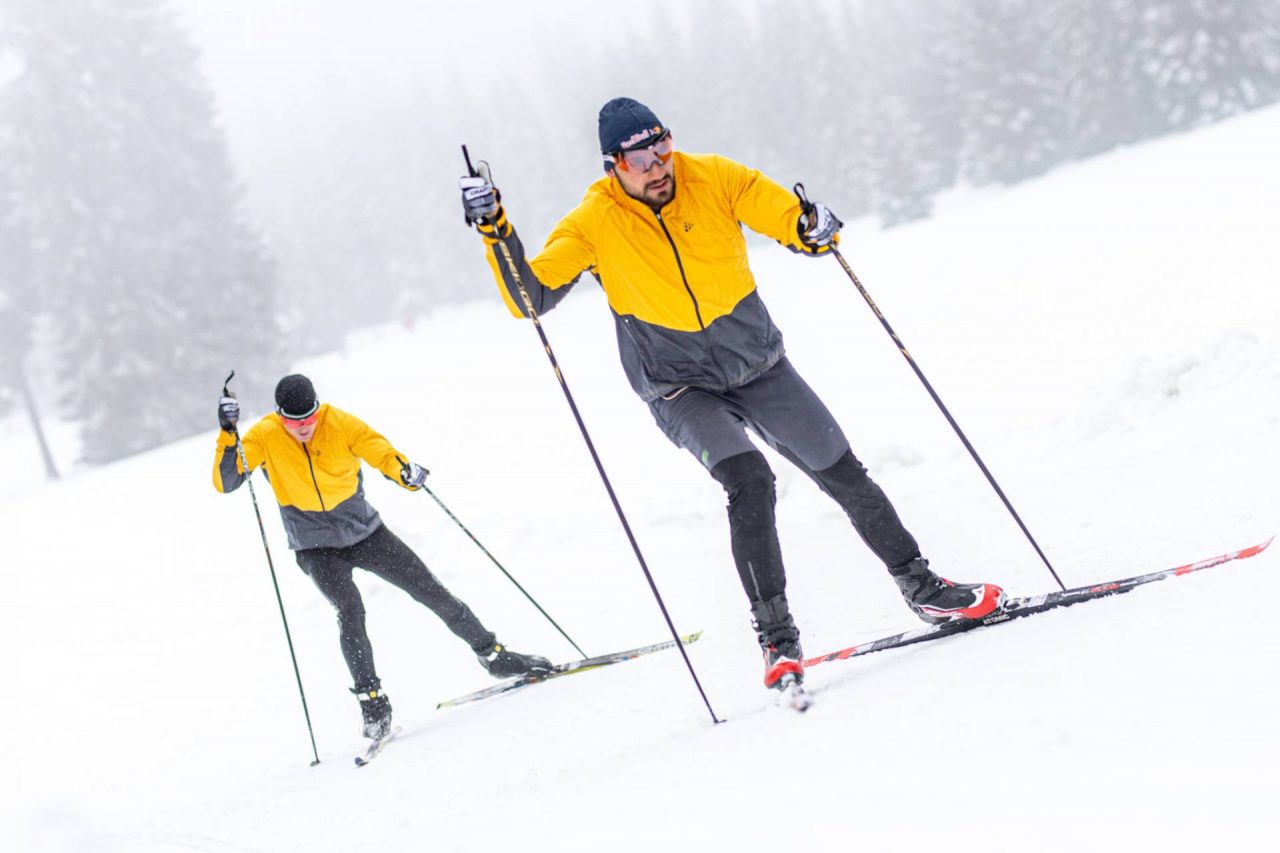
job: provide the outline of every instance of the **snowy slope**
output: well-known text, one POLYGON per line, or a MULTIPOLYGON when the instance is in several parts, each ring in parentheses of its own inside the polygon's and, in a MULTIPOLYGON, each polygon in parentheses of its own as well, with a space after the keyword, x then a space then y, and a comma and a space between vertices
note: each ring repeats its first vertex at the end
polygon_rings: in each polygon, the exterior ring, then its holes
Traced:
MULTIPOLYGON (((291 561, 273 506, 265 518, 323 761, 315 769, 249 495, 218 496, 207 482, 214 433, 44 486, 9 482, 2 503, 6 616, 0 623, 10 685, 0 709, 6 768, 0 843, 13 850, 721 850, 802 844, 804 849, 1040 849, 1262 849, 1275 834, 1279 642, 1267 619, 1280 591, 1280 551, 1111 599, 932 644, 812 670, 816 707, 804 717, 770 707, 729 551, 720 488, 658 432, 621 377, 603 298, 585 285, 544 324, 678 627, 707 632, 689 651, 723 724, 713 727, 677 655, 667 653, 445 712, 435 702, 489 682, 462 645, 396 589, 362 578, 380 672, 406 735, 366 770, 351 767, 361 739, 330 610, 291 561)), ((1280 247, 1273 237, 1280 187, 1280 109, 1059 170, 1018 189, 953 193, 932 220, 881 233, 864 224, 847 228, 845 255, 980 451, 1068 584, 1139 574, 1256 542, 1280 528, 1280 247)), ((361 414, 432 471, 431 487, 590 653, 661 640, 664 628, 533 333, 490 300, 439 312, 414 330, 391 327, 354 335, 345 351, 301 365, 328 400, 361 414)), ((1052 581, 839 267, 761 246, 752 263, 795 363, 827 401, 939 571, 958 579, 990 579, 1021 595, 1052 588, 1052 581)), ((837 508, 776 457, 790 597, 811 655, 916 624, 837 508)), ((511 646, 569 659, 571 650, 431 501, 369 477, 369 494, 387 521, 511 646)), ((19 422, 3 425, 15 469, 30 464, 19 422)), ((479 247, 459 286, 492 289, 479 247)), ((221 377, 208 377, 211 415, 221 377)))

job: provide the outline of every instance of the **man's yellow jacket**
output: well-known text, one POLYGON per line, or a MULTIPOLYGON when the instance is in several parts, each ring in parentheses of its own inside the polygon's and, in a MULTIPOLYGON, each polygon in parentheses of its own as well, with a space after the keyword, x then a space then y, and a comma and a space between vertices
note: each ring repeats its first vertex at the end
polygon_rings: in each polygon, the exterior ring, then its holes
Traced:
POLYGON ((518 317, 526 313, 503 248, 507 248, 538 314, 553 308, 585 271, 593 273, 606 293, 615 321, 621 361, 635 391, 647 401, 689 386, 723 390, 743 384, 776 364, 784 355, 782 337, 757 294, 755 280, 749 268, 743 225, 800 253, 814 253, 800 241, 797 226, 802 209, 796 196, 763 174, 719 155, 674 153, 675 198, 658 212, 627 195, 615 177, 607 176, 592 184, 582 202, 561 220, 535 258, 526 259, 522 244, 503 216, 494 225, 483 227, 490 263, 509 309, 518 317))
MULTIPOLYGON (((388 440, 355 416, 328 404, 321 404, 312 440, 302 444, 286 432, 277 413, 267 415, 244 434, 241 441, 250 472, 263 465, 280 508, 291 550, 300 550, 321 547, 348 547, 366 538, 382 524, 379 515, 364 497, 361 459, 400 485, 401 456, 388 440)), ((214 487, 221 492, 234 491, 247 477, 236 450, 234 435, 220 430, 212 473, 214 487)))

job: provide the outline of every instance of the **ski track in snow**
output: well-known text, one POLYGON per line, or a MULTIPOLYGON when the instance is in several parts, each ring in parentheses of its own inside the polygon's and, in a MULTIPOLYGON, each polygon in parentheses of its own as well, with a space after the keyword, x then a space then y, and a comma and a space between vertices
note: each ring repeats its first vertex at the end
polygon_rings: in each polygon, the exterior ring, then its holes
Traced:
MULTIPOLYGON (((713 726, 676 652, 662 653, 457 709, 434 711, 435 703, 488 682, 466 649, 400 591, 360 575, 380 671, 404 732, 369 768, 354 771, 360 729, 330 610, 291 560, 265 480, 258 487, 323 763, 310 769, 310 746, 248 494, 218 496, 208 484, 219 376, 209 378, 210 433, 46 485, 23 421, 0 422, 6 452, 3 644, 11 665, 3 713, 6 763, 0 837, 8 850, 580 850, 723 849, 794 843, 811 850, 958 849, 1259 849, 1275 832, 1279 643, 1268 616, 1280 593, 1280 550, 1114 598, 810 671, 815 707, 803 716, 771 706, 730 556, 720 488, 657 431, 620 372, 603 297, 585 284, 544 325, 678 628, 706 632, 689 652, 723 725, 713 726)), ((1067 167, 1016 189, 951 192, 932 219, 882 233, 860 222, 846 228, 845 255, 979 451, 1069 586, 1152 571, 1257 542, 1280 528, 1280 249, 1273 235, 1280 184, 1280 109, 1274 108, 1067 167)), ((533 334, 492 300, 441 310, 411 332, 395 327, 353 333, 344 351, 299 365, 333 403, 362 415, 433 472, 429 485, 591 655, 668 636, 533 334)), ((1051 579, 838 266, 756 246, 755 274, 798 368, 826 400, 942 575, 999 582, 1016 595, 1052 589, 1051 579)), ((834 505, 772 454, 778 476, 779 520, 793 606, 810 656, 914 626, 895 590, 834 505)), ((386 520, 510 646, 568 660, 571 650, 432 502, 370 476, 367 491, 386 520)), ((491 294, 480 246, 468 285, 491 294)), ((75 455, 70 429, 52 430, 61 458, 75 455)))

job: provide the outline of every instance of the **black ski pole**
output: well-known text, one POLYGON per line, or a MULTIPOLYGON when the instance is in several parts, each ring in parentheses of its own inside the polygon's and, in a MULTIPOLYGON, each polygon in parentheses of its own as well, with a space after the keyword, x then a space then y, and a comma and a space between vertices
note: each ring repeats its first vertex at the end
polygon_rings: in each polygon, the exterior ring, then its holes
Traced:
MULTIPOLYGON (((498 247, 516 285, 527 315, 535 328, 568 404, 634 553, 695 685, 715 724, 722 722, 716 715, 703 688, 643 555, 580 414, 533 304, 505 238, 495 232, 498 247)), ((462 148, 469 174, 473 177, 481 175, 472 165, 465 144, 462 148)), ((488 164, 481 160, 480 165, 485 170, 484 177, 489 178, 488 164)))
MULTIPOLYGON (((909 352, 840 252, 833 245, 830 251, 878 319, 978 466, 1061 589, 1066 590, 1065 586, 1037 542, 981 458, 909 352)), ((807 198, 802 184, 796 183, 793 189, 800 201, 803 210, 807 212, 813 207, 807 198)))
MULTIPOLYGON (((249 467, 237 427, 233 430, 237 451, 249 490, 270 572, 272 582, 279 607, 290 656, 295 674, 314 757, 310 766, 317 766, 320 762, 312 724, 284 607, 257 500, 249 467)), ((224 382, 223 395, 230 396, 228 385, 235 374, 234 369, 224 382)))
MULTIPOLYGON (((533 605, 584 659, 590 657, 578 645, 524 588, 448 507, 431 489, 424 484, 420 488, 431 497, 446 514, 533 605)), ((405 461, 397 457, 403 466, 405 461)))

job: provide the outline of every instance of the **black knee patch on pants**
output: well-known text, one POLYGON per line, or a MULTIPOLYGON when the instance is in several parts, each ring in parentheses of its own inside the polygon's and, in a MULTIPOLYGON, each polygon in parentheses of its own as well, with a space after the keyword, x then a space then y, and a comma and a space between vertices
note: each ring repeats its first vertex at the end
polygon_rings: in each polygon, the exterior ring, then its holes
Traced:
POLYGON ((731 502, 749 501, 767 496, 770 506, 776 501, 775 485, 775 477, 764 456, 758 450, 737 455, 724 460, 711 469, 711 474, 725 489, 731 502))
POLYGON ((776 496, 774 475, 761 452, 753 451, 726 458, 712 468, 710 473, 724 488, 728 497, 728 514, 734 560, 748 598, 754 601, 764 601, 785 592, 785 575, 776 531, 775 510, 776 496))

